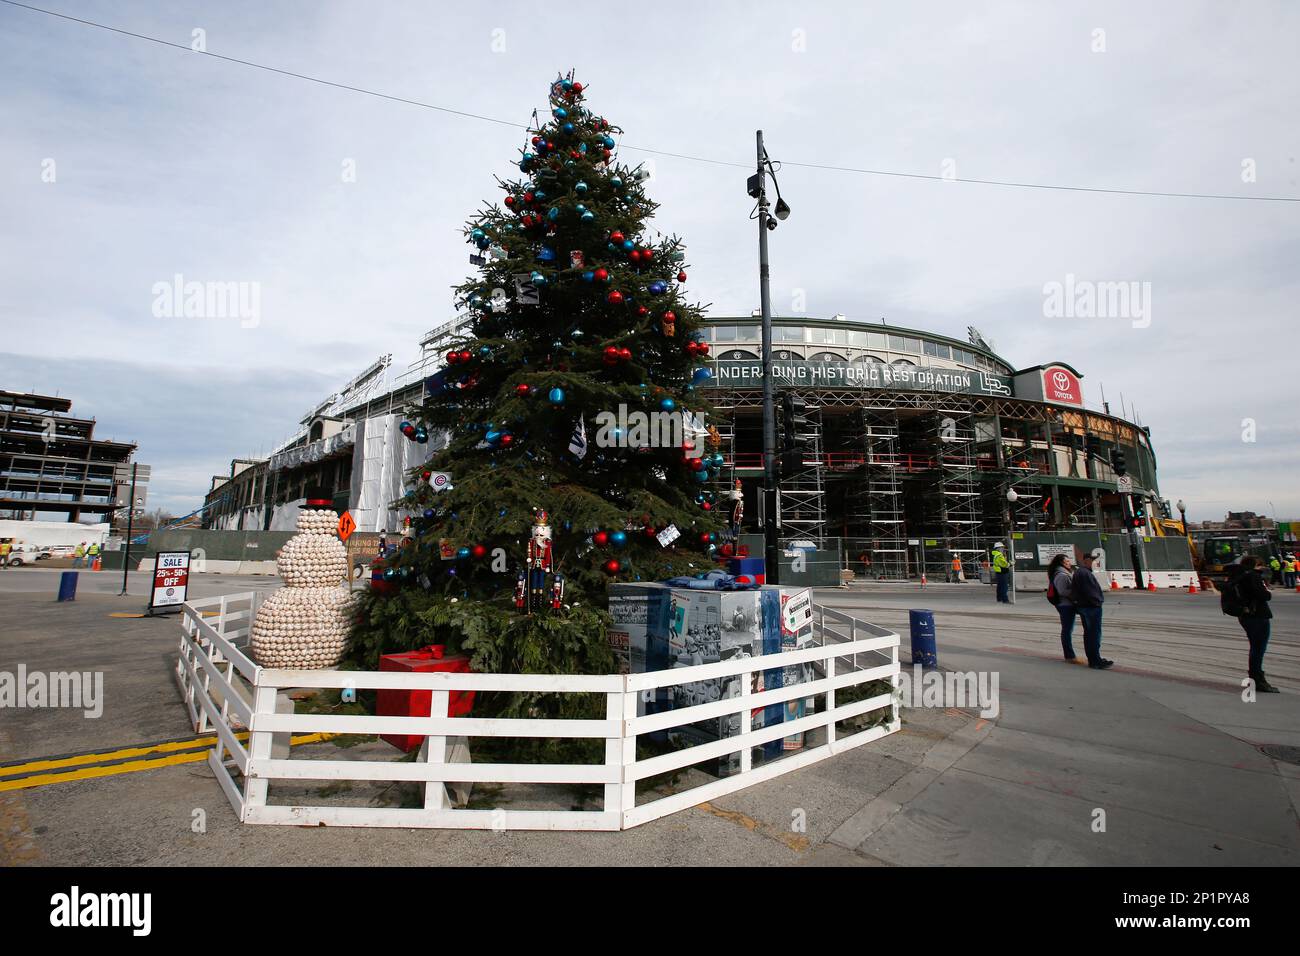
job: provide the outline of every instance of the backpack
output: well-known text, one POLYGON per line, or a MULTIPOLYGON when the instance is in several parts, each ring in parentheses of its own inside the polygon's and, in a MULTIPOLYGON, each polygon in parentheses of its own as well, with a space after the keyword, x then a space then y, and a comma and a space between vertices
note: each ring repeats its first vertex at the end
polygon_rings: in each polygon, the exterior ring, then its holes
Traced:
POLYGON ((1233 581, 1226 582, 1221 591, 1220 603, 1222 612, 1227 616, 1240 617, 1251 612, 1252 608, 1242 599, 1240 587, 1245 577, 1244 573, 1233 581))
POLYGON ((1045 595, 1048 602, 1055 606, 1059 604, 1061 599, 1055 588, 1053 580, 1049 580, 1049 584, 1045 595))

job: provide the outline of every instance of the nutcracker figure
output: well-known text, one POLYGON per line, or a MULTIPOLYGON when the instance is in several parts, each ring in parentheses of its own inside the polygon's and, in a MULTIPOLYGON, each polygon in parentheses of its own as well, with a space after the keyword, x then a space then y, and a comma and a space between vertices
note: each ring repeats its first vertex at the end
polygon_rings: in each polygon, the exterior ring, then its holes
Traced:
POLYGON ((735 479, 733 489, 730 493, 730 497, 733 503, 731 518, 731 524, 733 532, 739 533, 743 517, 743 510, 744 504, 742 486, 740 479, 735 479))
POLYGON ((553 572, 552 531, 547 520, 547 513, 543 510, 538 510, 535 515, 531 536, 527 548, 526 562, 527 576, 527 597, 526 608, 528 613, 541 610, 547 602, 546 585, 546 574, 553 572))

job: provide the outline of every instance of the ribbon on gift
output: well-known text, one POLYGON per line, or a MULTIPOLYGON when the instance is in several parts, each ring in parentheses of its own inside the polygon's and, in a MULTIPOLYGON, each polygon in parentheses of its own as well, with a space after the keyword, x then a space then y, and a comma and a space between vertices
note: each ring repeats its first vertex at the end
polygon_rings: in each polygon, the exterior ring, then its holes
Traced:
POLYGON ((751 575, 734 576, 721 570, 715 570, 698 577, 677 577, 669 579, 663 583, 673 587, 706 590, 749 590, 759 587, 751 575))

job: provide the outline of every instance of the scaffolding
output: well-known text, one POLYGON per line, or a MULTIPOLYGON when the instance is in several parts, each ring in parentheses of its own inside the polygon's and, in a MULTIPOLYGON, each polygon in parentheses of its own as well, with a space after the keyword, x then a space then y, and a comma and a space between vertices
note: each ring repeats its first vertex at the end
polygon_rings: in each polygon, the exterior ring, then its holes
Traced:
POLYGON ((873 409, 861 409, 859 413, 858 431, 862 438, 862 463, 853 479, 853 485, 845 500, 846 525, 855 542, 848 559, 860 562, 863 575, 870 578, 885 579, 902 579, 906 577, 907 557, 902 483, 900 478, 899 431, 896 417, 873 409))
POLYGON ((1037 531, 1042 521, 1040 509, 1043 496, 1040 481, 1040 473, 1038 469, 1026 463, 1007 463, 1005 470, 1007 476, 1006 487, 1012 531, 1037 531), (1014 503, 1010 500, 1012 491, 1016 497, 1014 503))
POLYGON ((972 417, 964 411, 939 409, 931 417, 934 466, 932 494, 925 496, 925 531, 933 531, 938 540, 937 546, 922 548, 924 572, 936 580, 945 580, 950 576, 952 559, 959 556, 967 577, 975 574, 984 549, 981 543, 983 520, 982 491, 977 477, 978 461, 975 451, 976 433, 972 417))
POLYGON ((790 474, 781 474, 777 496, 777 510, 779 533, 784 541, 813 541, 820 548, 826 538, 824 477, 825 457, 822 452, 822 433, 820 408, 810 403, 806 407, 807 424, 801 434, 799 466, 790 474))

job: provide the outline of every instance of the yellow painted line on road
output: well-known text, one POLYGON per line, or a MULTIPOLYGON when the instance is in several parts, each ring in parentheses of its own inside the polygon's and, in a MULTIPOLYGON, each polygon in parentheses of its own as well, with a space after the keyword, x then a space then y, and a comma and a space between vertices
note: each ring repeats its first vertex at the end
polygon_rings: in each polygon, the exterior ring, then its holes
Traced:
MULTIPOLYGON (((161 755, 148 759, 131 760, 105 766, 88 766, 56 773, 40 773, 25 777, 0 781, 0 792, 40 787, 54 784, 144 771, 206 760, 211 747, 205 746, 203 750, 161 755)), ((295 746, 325 741, 337 735, 318 733, 292 737, 290 743, 295 746)), ((20 768, 4 768, 6 773, 12 773, 20 768)), ((196 742, 191 742, 191 746, 200 745, 196 742)), ((108 759, 100 754, 100 759, 108 759)))
POLYGON ((143 618, 148 616, 142 613, 118 612, 110 612, 107 616, 111 618, 125 618, 132 619, 143 618))
MULTIPOLYGON (((148 746, 122 749, 110 751, 96 752, 51 759, 42 759, 0 768, 0 778, 38 771, 89 765, 132 757, 142 757, 152 754, 165 755, 172 752, 192 750, 199 747, 212 748, 219 739, 214 735, 148 746)), ((245 740, 248 736, 248 731, 235 734, 238 739, 245 740)))

